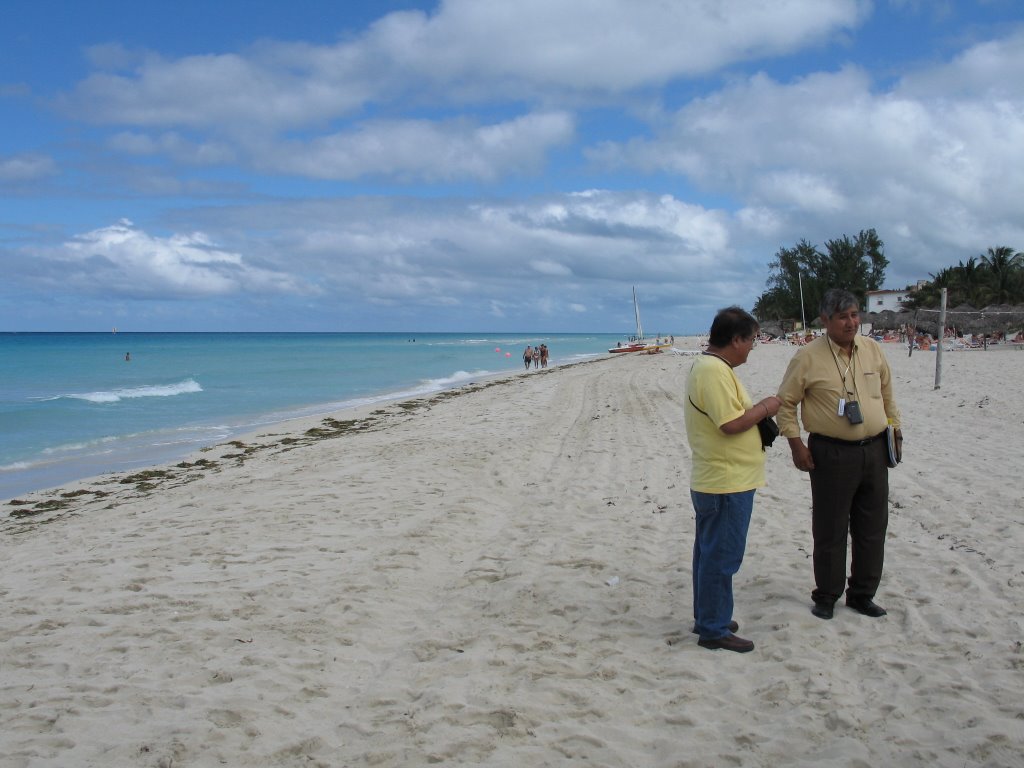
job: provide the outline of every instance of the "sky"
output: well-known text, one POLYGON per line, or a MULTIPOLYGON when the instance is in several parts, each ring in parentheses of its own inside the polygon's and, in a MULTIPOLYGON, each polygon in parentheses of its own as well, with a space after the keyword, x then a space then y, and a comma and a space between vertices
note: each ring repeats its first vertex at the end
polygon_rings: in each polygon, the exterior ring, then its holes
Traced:
POLYGON ((998 245, 1024 250, 1024 3, 1019 0, 411 0, 201 0, 5 0, 0 6, 0 331, 274 331, 633 332, 632 286, 636 286, 647 333, 701 333, 721 306, 751 307, 765 288, 774 255, 804 239, 815 245, 874 227, 890 262, 884 288, 901 288, 998 245))

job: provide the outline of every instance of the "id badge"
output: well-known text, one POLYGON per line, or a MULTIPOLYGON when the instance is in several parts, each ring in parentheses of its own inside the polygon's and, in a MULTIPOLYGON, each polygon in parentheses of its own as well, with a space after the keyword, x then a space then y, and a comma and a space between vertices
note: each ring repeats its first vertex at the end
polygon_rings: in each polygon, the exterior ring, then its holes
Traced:
POLYGON ((837 415, 841 416, 845 415, 846 402, 845 398, 840 398, 839 401, 837 415))

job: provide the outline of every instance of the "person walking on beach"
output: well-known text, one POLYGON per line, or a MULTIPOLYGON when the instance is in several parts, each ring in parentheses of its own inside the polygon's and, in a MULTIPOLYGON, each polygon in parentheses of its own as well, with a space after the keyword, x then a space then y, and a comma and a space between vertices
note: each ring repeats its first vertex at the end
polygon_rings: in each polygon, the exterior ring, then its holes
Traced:
POLYGON ((745 652, 754 650, 754 642, 734 635, 739 626, 732 618, 734 604, 732 579, 742 563, 756 488, 763 486, 765 455, 756 423, 778 411, 780 401, 772 395, 754 404, 733 370, 746 362, 759 329, 757 321, 743 309, 735 306, 720 310, 712 322, 708 349, 694 361, 686 385, 685 425, 692 456, 691 499, 696 516, 692 572, 695 625, 693 631, 698 634, 700 647, 745 652))
POLYGON ((540 360, 541 368, 547 368, 548 363, 549 353, 548 348, 546 344, 541 344, 540 349, 540 360))
POLYGON ((821 301, 820 314, 826 333, 799 349, 792 357, 778 392, 780 434, 788 439, 795 467, 811 476, 814 591, 812 614, 826 620, 833 618, 835 603, 845 591, 848 535, 852 544, 852 559, 846 594, 846 605, 863 615, 875 618, 887 615, 873 600, 881 580, 888 515, 888 469, 887 424, 893 423, 898 453, 902 451, 901 417, 894 398, 890 368, 881 346, 870 337, 860 337, 859 302, 854 295, 842 289, 829 289, 821 301), (805 446, 796 414, 798 404, 804 429, 810 433, 805 446))
POLYGON ((526 370, 529 370, 534 356, 534 352, 531 346, 529 344, 525 350, 523 354, 523 358, 526 370))

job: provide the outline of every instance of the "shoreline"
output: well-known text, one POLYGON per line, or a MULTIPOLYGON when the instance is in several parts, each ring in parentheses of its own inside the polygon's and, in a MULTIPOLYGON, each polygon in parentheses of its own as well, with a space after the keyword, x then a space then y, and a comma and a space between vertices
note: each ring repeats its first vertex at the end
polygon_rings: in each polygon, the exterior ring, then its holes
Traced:
MULTIPOLYGON (((519 377, 553 373, 557 370, 590 364, 613 358, 605 355, 590 359, 553 365, 545 369, 496 372, 481 375, 475 380, 410 396, 404 393, 338 409, 331 409, 267 422, 256 429, 246 428, 225 436, 212 444, 181 451, 166 460, 151 462, 140 460, 139 466, 86 475, 51 486, 23 492, 0 500, 0 506, 17 507, 18 519, 25 519, 50 511, 74 509, 72 500, 91 495, 97 499, 107 499, 111 494, 91 486, 132 485, 125 480, 137 480, 143 492, 157 491, 162 483, 176 480, 191 482, 197 478, 188 475, 220 468, 221 463, 206 455, 221 451, 230 451, 213 458, 243 463, 257 453, 308 446, 320 440, 334 438, 368 429, 385 429, 391 420, 454 397, 513 382, 519 377)), ((56 518, 49 518, 39 522, 47 523, 56 518)))
MULTIPOLYGON (((325 402, 248 416, 239 424, 225 427, 223 418, 216 423, 180 425, 177 429, 212 435, 152 443, 152 433, 113 436, 115 440, 126 444, 114 459, 98 454, 73 455, 50 462, 40 459, 33 462, 18 462, 0 471, 11 475, 1 484, 5 491, 0 491, 0 503, 15 497, 54 489, 100 476, 136 472, 186 459, 194 453, 245 438, 253 433, 311 419, 335 418, 339 415, 385 406, 389 403, 428 397, 436 393, 460 389, 476 382, 531 373, 523 370, 494 370, 485 372, 467 373, 463 381, 426 387, 405 387, 397 391, 385 391, 341 402, 325 402), (128 447, 133 440, 145 443, 141 453, 128 447)), ((585 359, 566 363, 554 363, 548 370, 589 360, 585 359)), ((604 354, 595 354, 593 359, 600 359, 604 354)), ((109 437, 98 441, 102 445, 109 437)))
MULTIPOLYGON (((102 473, 139 469, 177 459, 198 448, 304 415, 326 415, 353 407, 439 391, 490 375, 512 374, 523 369, 516 357, 525 340, 516 334, 424 334, 415 338, 393 333, 144 333, 119 340, 108 333, 49 333, 7 336, 0 357, 10 356, 12 366, 0 390, 0 418, 10 430, 0 457, 0 500, 102 473)), ((544 334, 540 336, 557 351, 552 365, 600 355, 609 344, 600 334, 544 334)))
MULTIPOLYGON (((0 540, 5 567, 1 614, 0 748, 13 768, 47 765, 494 765, 644 765, 660 768, 722 764, 824 766, 994 767, 1015 764, 1024 704, 1020 546, 1024 541, 1017 489, 1002 468, 1024 462, 1024 407, 1017 394, 1024 356, 952 355, 936 391, 932 357, 889 354, 905 424, 905 462, 891 473, 886 569, 878 599, 890 615, 874 621, 837 605, 835 620, 823 623, 809 613, 811 580, 808 481, 777 442, 767 455, 768 486, 758 491, 744 563, 736 578, 736 618, 757 649, 742 655, 700 649, 691 633, 689 456, 682 424, 683 383, 692 359, 680 355, 614 356, 369 411, 334 425, 314 420, 285 431, 266 430, 206 457, 219 466, 82 489, 69 507, 19 521, 4 514, 0 540)), ((793 348, 760 344, 738 372, 753 399, 775 390, 793 348)))

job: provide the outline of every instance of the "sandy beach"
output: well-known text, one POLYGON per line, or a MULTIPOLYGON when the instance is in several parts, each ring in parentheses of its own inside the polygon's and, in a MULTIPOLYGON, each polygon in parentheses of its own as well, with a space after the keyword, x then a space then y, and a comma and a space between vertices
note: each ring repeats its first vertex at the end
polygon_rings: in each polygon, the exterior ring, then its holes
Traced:
MULTIPOLYGON (((927 766, 1024 766, 1024 532, 1020 472, 1024 464, 1024 354, 1007 349, 945 353, 941 389, 934 390, 935 354, 886 344, 904 417, 905 462, 892 472, 886 570, 877 599, 890 615, 873 621, 839 605, 831 623, 810 615, 810 493, 807 478, 793 467, 784 441, 769 449, 767 486, 757 494, 745 562, 736 580, 736 618, 757 649, 746 655, 700 649, 691 633, 689 455, 683 428, 684 378, 693 358, 682 355, 627 355, 482 382, 427 398, 267 430, 148 472, 102 477, 3 503, 0 519, 0 766, 562 766, 927 766)), ((761 344, 738 372, 754 399, 774 392, 795 348, 761 344)))

